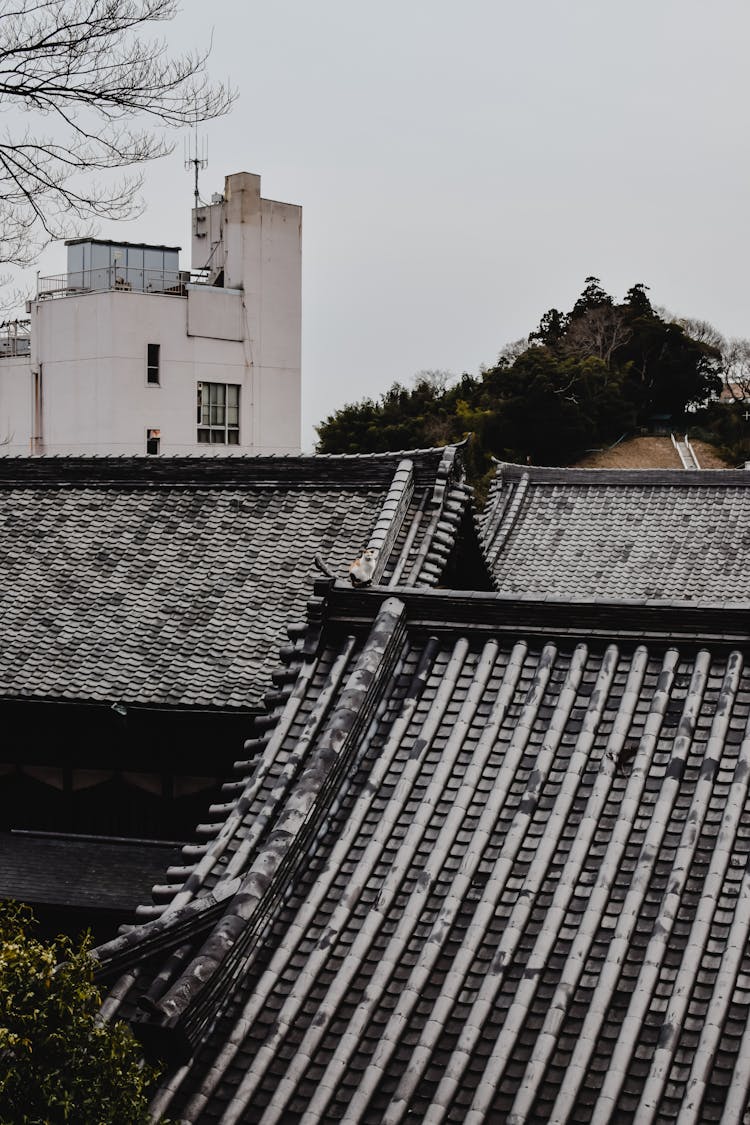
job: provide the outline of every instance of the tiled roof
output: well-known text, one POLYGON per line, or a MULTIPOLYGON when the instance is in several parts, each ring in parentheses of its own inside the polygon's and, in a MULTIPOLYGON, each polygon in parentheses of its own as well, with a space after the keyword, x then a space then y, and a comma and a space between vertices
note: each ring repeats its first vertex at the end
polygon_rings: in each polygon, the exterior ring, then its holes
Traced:
POLYGON ((500 463, 479 526, 484 553, 499 591, 579 597, 618 597, 735 600, 746 596, 750 564, 750 472, 743 470, 620 470, 539 468, 500 463))
POLYGON ((144 1042, 173 1056, 152 1108, 182 1122, 370 1122, 486 1122, 741 1121, 750 1088, 750 674, 745 665, 750 604, 600 602, 375 589, 365 592, 320 583, 290 663, 300 671, 275 725, 256 743, 204 828, 205 846, 188 850, 161 894, 164 913, 98 950, 103 978, 112 982, 103 1011, 130 1018, 144 1042))
POLYGON ((0 899, 19 899, 35 905, 55 905, 99 910, 128 911, 134 912, 168 865, 180 859, 180 844, 161 841, 120 840, 67 836, 58 834, 14 831, 0 833, 0 899))
POLYGON ((315 557, 342 577, 354 557, 369 541, 379 547, 379 580, 431 585, 440 577, 468 499, 456 447, 381 455, 340 457, 190 458, 0 458, 0 696, 190 708, 246 709, 258 706, 288 620, 301 616, 316 574, 315 557))

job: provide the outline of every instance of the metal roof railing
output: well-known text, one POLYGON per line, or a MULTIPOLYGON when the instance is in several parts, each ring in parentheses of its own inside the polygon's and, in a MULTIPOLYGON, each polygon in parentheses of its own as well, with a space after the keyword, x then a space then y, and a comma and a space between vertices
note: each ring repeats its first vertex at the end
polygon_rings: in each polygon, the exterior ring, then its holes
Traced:
POLYGON ((110 291, 133 292, 182 297, 186 297, 188 285, 203 280, 202 273, 193 277, 190 272, 172 268, 153 270, 112 264, 108 266, 94 267, 52 276, 38 278, 37 299, 54 298, 110 291))
POLYGON ((0 358, 30 355, 31 340, 30 331, 30 319, 14 319, 0 323, 0 358))

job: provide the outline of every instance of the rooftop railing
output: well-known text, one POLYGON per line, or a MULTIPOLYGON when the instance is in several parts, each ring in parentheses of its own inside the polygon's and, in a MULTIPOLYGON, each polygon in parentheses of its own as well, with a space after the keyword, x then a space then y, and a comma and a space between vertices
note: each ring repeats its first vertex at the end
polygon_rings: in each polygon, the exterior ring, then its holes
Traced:
POLYGON ((30 321, 26 319, 21 320, 17 319, 0 323, 0 358, 29 355, 31 343, 30 334, 30 321))
POLYGON ((205 283, 205 274, 173 269, 152 270, 114 265, 92 268, 38 279, 37 299, 54 298, 100 292, 117 291, 134 292, 183 297, 187 296, 187 285, 205 283))

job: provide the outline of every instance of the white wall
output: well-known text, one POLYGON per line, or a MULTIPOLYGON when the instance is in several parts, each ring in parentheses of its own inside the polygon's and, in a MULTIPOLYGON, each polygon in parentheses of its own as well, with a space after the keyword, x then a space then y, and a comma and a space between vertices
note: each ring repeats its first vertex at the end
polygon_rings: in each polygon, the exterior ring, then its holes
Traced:
POLYGON ((255 417, 255 441, 258 445, 263 439, 264 419, 273 418, 285 442, 300 441, 301 429, 301 386, 300 375, 301 353, 301 208, 263 199, 260 258, 261 281, 260 334, 260 349, 257 391, 258 410, 255 417))
MULTIPOLYGON (((145 454, 147 428, 161 429, 161 454, 248 452, 251 445, 253 385, 254 372, 247 366, 242 342, 187 336, 188 299, 161 295, 113 291, 38 302, 36 312, 37 362, 41 365, 43 392, 43 452, 47 454, 145 454), (246 447, 208 447, 196 441, 196 385, 199 380, 238 383, 242 386, 240 436, 246 447), (147 383, 147 343, 160 344, 160 384, 147 383)), ((236 305, 232 294, 220 294, 236 305)))
POLYGON ((0 359, 0 455, 27 455, 31 452, 32 394, 31 370, 28 357, 0 359))

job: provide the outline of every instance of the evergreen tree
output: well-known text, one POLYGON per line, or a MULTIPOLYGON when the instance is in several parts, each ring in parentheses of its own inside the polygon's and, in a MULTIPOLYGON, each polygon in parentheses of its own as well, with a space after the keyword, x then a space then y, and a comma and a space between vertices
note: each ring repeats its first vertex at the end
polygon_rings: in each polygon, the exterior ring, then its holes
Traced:
POLYGON ((585 279, 585 286, 581 294, 576 301, 569 315, 569 321, 573 321, 578 318, 583 316, 595 309, 608 308, 613 305, 613 300, 603 289, 598 278, 590 276, 585 279))

